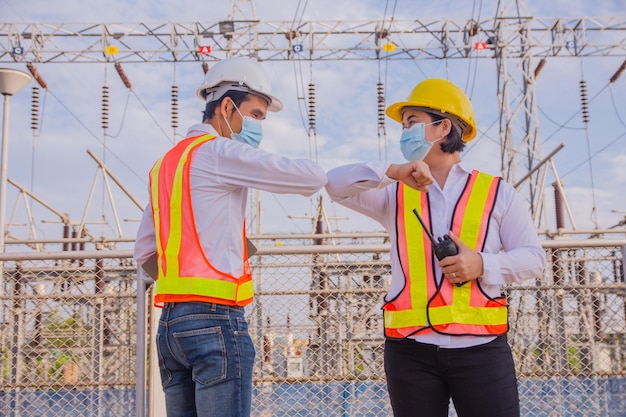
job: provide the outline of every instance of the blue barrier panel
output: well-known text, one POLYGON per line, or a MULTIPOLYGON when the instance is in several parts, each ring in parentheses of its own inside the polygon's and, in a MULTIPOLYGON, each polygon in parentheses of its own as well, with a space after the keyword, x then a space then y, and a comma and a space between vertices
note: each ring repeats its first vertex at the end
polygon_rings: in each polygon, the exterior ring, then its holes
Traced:
POLYGON ((385 384, 372 382, 334 383, 273 384, 263 385, 257 385, 253 394, 253 410, 260 415, 268 414, 273 416, 286 415, 311 416, 361 416, 366 417, 387 416, 391 414, 385 384))
MULTIPOLYGON (((260 384, 254 386, 252 410, 256 416, 271 416, 294 415, 301 417, 373 417, 390 416, 391 412, 385 382, 358 381, 354 382, 260 384)), ((519 387, 522 415, 536 417, 624 417, 626 408, 626 378, 545 378, 541 379, 523 379, 519 381, 519 387)), ((107 389, 98 390, 18 391, 0 391, 0 417, 26 416, 41 417, 65 416, 70 417, 130 417, 136 414, 134 388, 107 389)), ((451 408, 449 416, 456 416, 451 408)))
POLYGON ((528 415, 535 417, 551 417, 555 415, 565 417, 584 417, 589 416, 622 417, 626 416, 626 379, 608 378, 573 378, 529 379, 521 380, 519 384, 520 399, 523 411, 528 415))
MULTIPOLYGON (((269 384, 256 386, 253 399, 253 409, 261 415, 269 415, 326 416, 374 417, 392 415, 385 383, 364 382, 338 383, 269 384)), ((547 378, 545 379, 524 379, 519 381, 519 387, 522 415, 536 417, 624 417, 626 408, 626 378, 547 378)), ((449 416, 453 417, 457 415, 451 407, 449 416)))
POLYGON ((92 417, 96 416, 107 417, 126 417, 135 415, 135 388, 108 388, 100 390, 63 390, 33 391, 25 390, 9 392, 0 392, 0 417, 26 416, 39 417, 56 417, 60 416, 75 417, 92 417))

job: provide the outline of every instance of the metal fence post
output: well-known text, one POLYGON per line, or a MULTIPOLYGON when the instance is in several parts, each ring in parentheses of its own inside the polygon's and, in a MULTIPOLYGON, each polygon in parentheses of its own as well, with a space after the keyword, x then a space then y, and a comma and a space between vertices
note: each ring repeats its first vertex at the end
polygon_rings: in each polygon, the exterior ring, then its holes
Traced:
POLYGON ((154 281, 145 273, 141 267, 137 267, 137 306, 136 341, 137 341, 136 354, 136 417, 146 417, 146 290, 154 281))
POLYGON ((622 282, 625 282, 626 284, 626 245, 622 245, 621 247, 622 253, 622 282))

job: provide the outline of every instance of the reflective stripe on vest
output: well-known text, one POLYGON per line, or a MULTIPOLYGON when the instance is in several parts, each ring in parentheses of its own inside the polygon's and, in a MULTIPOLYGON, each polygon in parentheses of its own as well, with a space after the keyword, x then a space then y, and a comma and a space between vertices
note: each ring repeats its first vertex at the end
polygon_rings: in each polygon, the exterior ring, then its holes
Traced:
MULTIPOLYGON (((384 321, 386 337, 403 338, 421 332, 435 332, 453 335, 494 335, 506 333, 508 329, 508 314, 505 297, 491 298, 485 295, 478 280, 472 280, 460 287, 453 285, 444 277, 437 287, 434 271, 434 262, 438 262, 432 252, 430 241, 412 210, 416 208, 427 225, 431 230, 430 208, 427 194, 416 191, 399 183, 397 193, 397 208, 398 251, 405 278, 405 286, 398 296, 384 305, 384 321)), ((495 202, 500 178, 473 170, 455 207, 451 229, 468 247, 481 252, 485 243, 488 225, 495 202)))
MULTIPOLYGON (((201 145, 216 138, 210 134, 184 139, 156 162, 150 173, 150 192, 157 245, 158 275, 156 283, 155 305, 160 306, 163 302, 186 301, 199 301, 214 302, 230 305, 246 305, 252 301, 254 293, 251 271, 247 259, 247 255, 244 244, 243 275, 239 278, 218 270, 208 261, 202 249, 194 223, 191 197, 189 173, 193 152, 201 145)), ((242 240, 245 242, 245 225, 242 240)))

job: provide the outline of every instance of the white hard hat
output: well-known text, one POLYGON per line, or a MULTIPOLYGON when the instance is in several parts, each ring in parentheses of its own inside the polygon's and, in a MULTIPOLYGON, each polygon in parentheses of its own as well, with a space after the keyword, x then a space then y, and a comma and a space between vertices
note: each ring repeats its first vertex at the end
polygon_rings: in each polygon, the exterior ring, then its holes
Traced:
POLYGON ((243 57, 236 57, 220 61, 213 66, 206 74, 203 83, 197 90, 197 96, 206 102, 215 101, 222 97, 227 91, 242 91, 260 96, 268 101, 268 110, 276 112, 281 110, 283 106, 282 102, 272 95, 270 82, 269 78, 262 68, 260 64, 255 60, 243 57))

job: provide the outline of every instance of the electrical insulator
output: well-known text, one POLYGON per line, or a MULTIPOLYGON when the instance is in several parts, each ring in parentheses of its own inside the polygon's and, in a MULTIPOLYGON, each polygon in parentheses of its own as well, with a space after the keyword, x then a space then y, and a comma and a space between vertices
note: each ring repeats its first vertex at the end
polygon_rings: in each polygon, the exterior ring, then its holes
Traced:
POLYGON ((171 121, 172 119, 172 128, 176 129, 178 126, 178 88, 176 84, 173 84, 171 90, 171 95, 172 97, 171 102, 172 116, 171 121))
POLYGON ((102 128, 107 130, 108 126, 109 103, 109 88, 106 84, 102 88, 102 128))
POLYGON ((121 63, 117 62, 114 65, 118 73, 124 84, 128 89, 132 89, 132 85, 129 80, 124 71, 121 65, 121 63))
POLYGON ((538 76, 542 70, 546 63, 546 59, 544 58, 542 58, 536 68, 534 72, 534 77, 536 80, 538 76))
POLYGON ((38 131, 39 111, 39 87, 35 84, 32 89, 32 100, 31 123, 31 127, 33 131, 38 131))
POLYGON ((580 82, 581 106, 582 104, 582 116, 584 124, 589 122, 589 114, 588 103, 587 94, 586 81, 582 80, 580 82))
POLYGON ((385 121, 385 104, 384 89, 383 84, 379 82, 377 85, 378 97, 378 123, 379 127, 384 127, 385 121))
POLYGON ((625 60, 620 67, 616 72, 610 79, 610 83, 614 83, 619 78, 626 68, 626 60, 625 60))
POLYGON ((563 203, 562 195, 559 189, 559 185, 563 186, 557 182, 553 183, 554 195, 554 199, 556 218, 556 225, 558 229, 564 228, 563 203))
POLYGON ((299 30, 295 29, 297 30, 292 30, 285 32, 285 38, 291 41, 296 38, 300 36, 300 34, 299 30))
POLYGON ((315 114, 315 85, 311 82, 308 87, 309 87, 309 123, 310 129, 315 130, 316 119, 315 114))
POLYGON ((37 82, 42 88, 47 89, 47 84, 40 75, 37 70, 32 63, 28 62, 27 65, 28 70, 29 70, 37 82))
POLYGON ((477 22, 471 22, 471 23, 468 29, 468 35, 471 37, 478 35, 480 28, 480 27, 477 22))
POLYGON ((209 65, 205 62, 201 64, 203 65, 202 66, 204 74, 206 74, 209 70, 209 65))
POLYGON ((384 28, 383 29, 375 31, 375 44, 378 45, 378 41, 381 39, 384 39, 388 37, 389 35, 389 30, 384 28))

